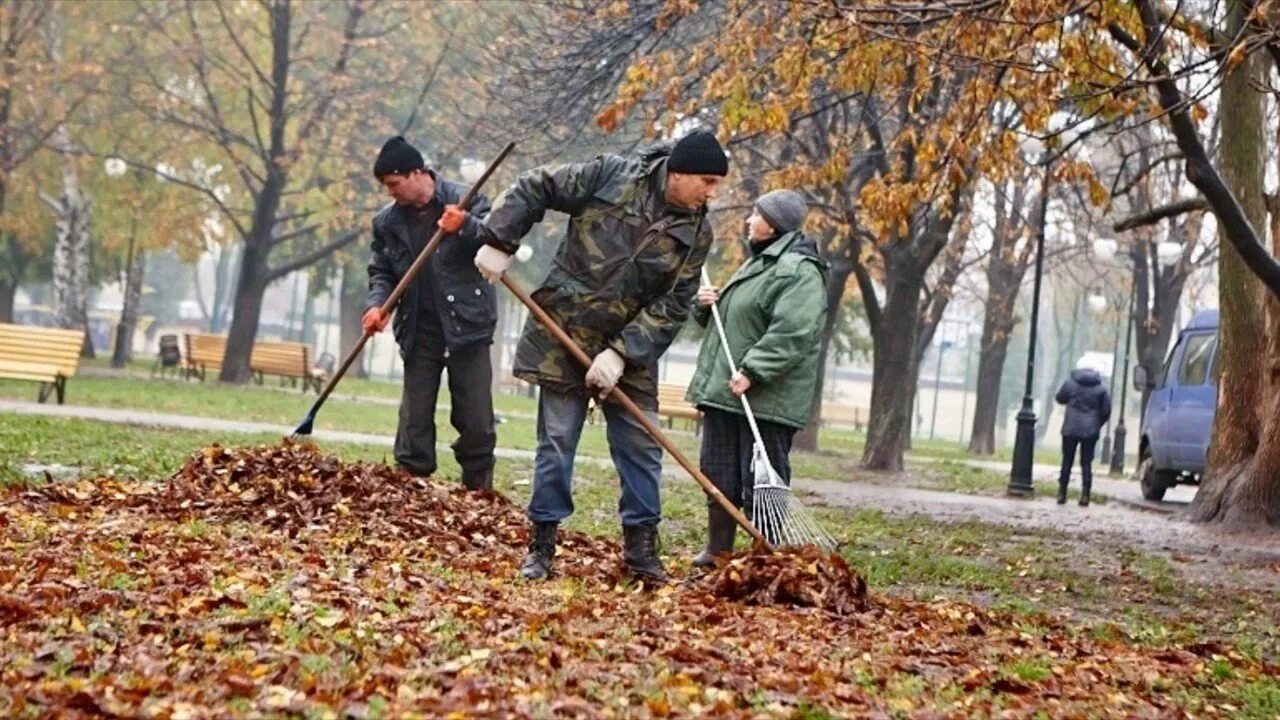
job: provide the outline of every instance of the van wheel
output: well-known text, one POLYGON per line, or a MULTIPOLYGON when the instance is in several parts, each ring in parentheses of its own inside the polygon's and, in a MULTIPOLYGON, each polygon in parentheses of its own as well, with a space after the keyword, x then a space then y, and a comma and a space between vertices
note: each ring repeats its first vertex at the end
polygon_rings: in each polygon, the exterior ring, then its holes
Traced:
POLYGON ((1138 471, 1141 489, 1144 499, 1151 501, 1161 501, 1168 488, 1177 483, 1172 473, 1156 469, 1153 460, 1149 454, 1143 457, 1138 471))

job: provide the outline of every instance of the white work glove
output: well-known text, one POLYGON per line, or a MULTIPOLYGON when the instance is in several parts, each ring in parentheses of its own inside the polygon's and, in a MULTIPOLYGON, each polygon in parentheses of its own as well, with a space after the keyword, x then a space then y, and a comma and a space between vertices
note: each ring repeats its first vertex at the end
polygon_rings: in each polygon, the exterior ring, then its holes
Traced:
POLYGON ((611 348, 607 348, 596 356, 586 374, 585 380, 588 387, 596 388, 604 395, 608 395, 617 384, 623 373, 625 366, 625 360, 620 354, 611 348))
POLYGON ((503 274, 508 268, 511 262, 512 256, 492 246, 486 244, 481 246, 474 259, 474 263, 481 274, 490 284, 496 284, 500 281, 503 274))

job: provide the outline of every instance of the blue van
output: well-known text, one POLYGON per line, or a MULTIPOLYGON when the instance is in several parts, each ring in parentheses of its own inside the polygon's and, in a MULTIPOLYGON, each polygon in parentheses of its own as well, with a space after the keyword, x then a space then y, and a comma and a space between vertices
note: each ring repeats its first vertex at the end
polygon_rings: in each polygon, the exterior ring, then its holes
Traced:
POLYGON ((1167 489, 1178 484, 1198 484, 1206 464, 1217 398, 1217 367, 1219 314, 1217 310, 1200 311, 1181 332, 1157 379, 1146 378, 1142 368, 1135 368, 1134 383, 1141 390, 1145 385, 1152 390, 1142 425, 1139 446, 1139 478, 1144 499, 1161 501, 1167 489))

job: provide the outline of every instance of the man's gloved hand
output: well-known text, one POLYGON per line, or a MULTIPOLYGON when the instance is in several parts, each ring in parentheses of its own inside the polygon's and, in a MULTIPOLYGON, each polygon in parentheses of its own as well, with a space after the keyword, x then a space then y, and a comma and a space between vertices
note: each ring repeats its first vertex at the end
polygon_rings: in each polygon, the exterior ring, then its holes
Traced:
POLYGON ((441 217, 437 223, 438 227, 448 233, 456 233, 464 224, 468 216, 468 212, 457 205, 446 205, 441 217))
POLYGON ((511 263, 511 256, 504 252, 492 246, 486 244, 481 247, 475 256, 474 263, 481 274, 490 284, 497 284, 511 263))
POLYGON ((604 395, 608 395, 618 383, 625 368, 625 360, 620 354, 611 348, 607 348, 596 356, 586 374, 585 381, 588 387, 596 388, 604 395))
POLYGON ((377 307, 373 307, 366 311, 362 318, 362 326, 365 333, 371 335, 381 331, 386 327, 389 317, 382 314, 381 308, 377 307))

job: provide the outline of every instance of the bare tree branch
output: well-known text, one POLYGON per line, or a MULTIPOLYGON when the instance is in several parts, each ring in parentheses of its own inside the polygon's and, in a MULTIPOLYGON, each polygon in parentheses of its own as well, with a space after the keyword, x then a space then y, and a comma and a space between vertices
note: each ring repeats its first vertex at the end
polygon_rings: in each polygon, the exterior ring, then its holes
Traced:
POLYGON ((1123 232, 1139 227, 1155 224, 1163 220, 1190 212, 1210 209, 1209 204, 1204 198, 1197 197, 1177 200, 1125 218, 1112 224, 1112 229, 1117 232, 1123 232))

